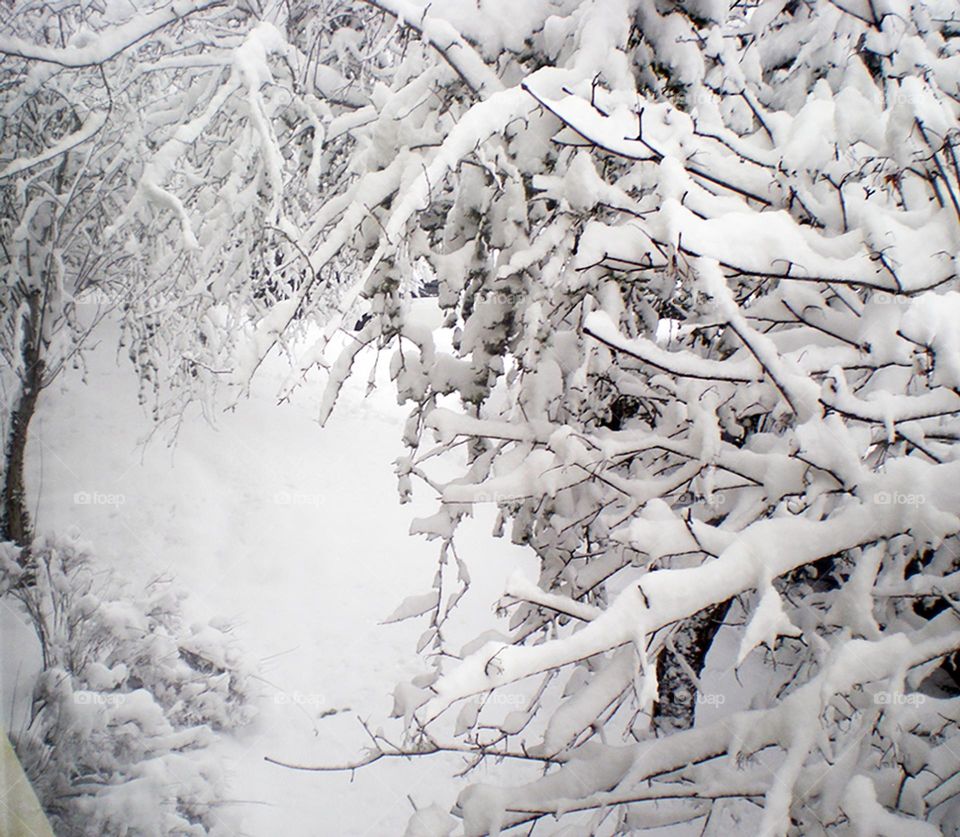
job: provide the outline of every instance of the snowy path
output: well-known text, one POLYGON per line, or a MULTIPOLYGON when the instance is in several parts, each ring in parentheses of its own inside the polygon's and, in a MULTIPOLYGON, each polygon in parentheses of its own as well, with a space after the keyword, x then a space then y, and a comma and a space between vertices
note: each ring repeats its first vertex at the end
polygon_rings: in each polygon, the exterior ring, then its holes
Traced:
MULTIPOLYGON (((357 758, 367 742, 356 715, 370 719, 374 727, 391 711, 393 684, 425 669, 413 653, 422 620, 390 626, 377 625, 405 596, 428 591, 435 567, 436 545, 406 535, 412 516, 433 510, 433 499, 422 490, 413 506, 399 506, 391 463, 402 452, 399 438, 404 409, 396 406, 388 382, 368 398, 364 371, 347 384, 341 404, 324 430, 316 423, 319 387, 307 387, 289 404, 278 408, 272 397, 284 368, 278 363, 265 371, 252 397, 221 417, 215 430, 197 418, 184 426, 174 450, 155 439, 145 450, 138 443, 153 427, 137 405, 133 374, 106 349, 93 353, 86 387, 74 376, 45 394, 30 442, 30 484, 40 497, 35 513, 38 531, 64 531, 75 526, 101 557, 137 583, 166 572, 192 593, 190 605, 199 616, 225 615, 267 681, 256 724, 223 746, 224 764, 232 777, 230 815, 240 814, 243 835, 402 834, 411 809, 408 792, 419 807, 435 800, 449 806, 458 788, 448 777, 461 760, 434 757, 416 763, 382 762, 360 771, 351 784, 349 775, 293 772, 264 763, 264 755, 312 764, 357 758)), ((465 602, 478 633, 494 621, 486 606, 502 587, 522 551, 489 539, 490 515, 469 524, 461 546, 475 581, 465 602)))

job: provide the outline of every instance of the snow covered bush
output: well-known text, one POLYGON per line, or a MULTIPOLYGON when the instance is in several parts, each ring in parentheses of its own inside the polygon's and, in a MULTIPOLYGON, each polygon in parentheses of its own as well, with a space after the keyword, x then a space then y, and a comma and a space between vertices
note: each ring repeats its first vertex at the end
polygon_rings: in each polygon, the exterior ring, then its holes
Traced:
POLYGON ((226 780, 218 764, 203 751, 218 732, 238 727, 252 718, 250 671, 235 648, 226 625, 188 623, 181 612, 181 595, 160 579, 142 592, 124 587, 111 573, 96 568, 87 550, 76 541, 50 538, 35 542, 24 565, 16 549, 7 543, 0 578, 0 589, 9 588, 25 608, 40 640, 43 667, 33 692, 29 724, 10 733, 16 750, 57 835, 148 835, 233 833, 217 818, 226 780), (24 573, 33 577, 30 584, 19 583, 24 573))
MULTIPOLYGON (((413 405, 397 470, 404 498, 418 478, 443 495, 439 511, 412 529, 441 543, 435 588, 402 605, 395 617, 425 616, 430 669, 396 692, 409 752, 470 751, 475 765, 488 757, 542 763, 544 775, 525 784, 470 786, 455 808, 465 834, 480 836, 558 816, 582 833, 623 833, 672 822, 694 822, 708 834, 756 827, 761 833, 955 833, 960 827, 960 707, 954 658, 960 644, 958 550, 960 369, 958 255, 960 236, 960 18, 953 2, 775 2, 744 4, 642 0, 414 3, 382 0, 422 44, 374 99, 355 188, 377 220, 377 238, 351 291, 368 299, 371 318, 331 370, 324 420, 358 350, 391 347, 399 397, 413 405), (538 578, 512 577, 499 605, 511 615, 508 635, 486 634, 462 649, 445 638, 471 574, 455 550, 457 525, 479 503, 497 504, 498 529, 539 556, 538 578), (436 275, 451 349, 412 315, 403 283, 426 266, 436 275), (727 707, 703 676, 708 654, 719 669, 748 672, 748 704, 727 707), (429 466, 447 451, 465 454, 463 476, 441 484, 429 466)), ((431 808, 410 829, 445 834, 454 823, 431 808)))

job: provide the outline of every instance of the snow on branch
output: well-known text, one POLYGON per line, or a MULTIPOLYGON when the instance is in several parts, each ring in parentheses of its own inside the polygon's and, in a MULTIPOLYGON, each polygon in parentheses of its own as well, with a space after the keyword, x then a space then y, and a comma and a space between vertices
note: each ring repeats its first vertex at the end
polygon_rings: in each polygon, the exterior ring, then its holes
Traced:
POLYGON ((435 7, 431 2, 422 6, 407 0, 363 0, 371 5, 392 15, 403 25, 415 29, 433 48, 438 51, 475 94, 487 96, 503 89, 503 85, 498 75, 493 71, 449 21, 442 17, 442 6, 435 7))
MULTIPOLYGON (((602 3, 336 1, 341 14, 302 18, 278 6, 263 20, 237 7, 227 36, 200 12, 217 4, 162 7, 106 28, 101 43, 87 42, 81 13, 62 48, 32 46, 25 28, 0 38, 0 51, 29 60, 3 63, 19 95, 4 136, 2 193, 13 222, 3 241, 12 278, 4 357, 24 358, 34 288, 51 304, 35 322, 83 341, 77 309, 81 292, 118 290, 131 355, 159 416, 175 415, 194 397, 211 413, 219 381, 242 394, 269 353, 311 336, 291 385, 309 384, 314 366, 324 370, 323 422, 362 351, 385 351, 398 399, 410 408, 395 469, 404 502, 421 482, 439 504, 410 527, 440 546, 433 588, 401 604, 391 618, 430 620, 418 643, 427 670, 397 687, 394 712, 407 737, 400 747, 378 738, 369 758, 463 752, 468 773, 488 756, 537 760, 545 775, 508 788, 471 784, 452 810, 471 836, 556 817, 585 833, 627 833, 667 822, 737 822, 765 833, 955 827, 960 709, 956 663, 960 417, 957 240, 960 198, 957 32, 945 3, 904 5, 895 15, 818 0, 804 4, 602 3), (463 645, 461 608, 478 560, 459 547, 460 524, 483 506, 496 508, 494 533, 529 551, 534 570, 510 577, 477 638, 463 645), (162 33, 179 18, 189 40, 180 55, 162 33), (116 79, 84 70, 124 53, 116 79)), ((69 352, 43 359, 60 369, 69 352)))
POLYGON ((32 157, 15 159, 0 171, 0 179, 11 177, 29 169, 55 159, 84 144, 96 135, 103 127, 108 117, 108 113, 94 113, 87 117, 80 129, 64 137, 48 148, 32 157))
POLYGON ((96 40, 95 45, 75 45, 58 48, 35 44, 14 36, 0 35, 0 54, 74 69, 100 65, 110 61, 152 35, 172 24, 199 12, 226 5, 224 0, 178 0, 172 3, 149 12, 120 25, 109 28, 95 37, 87 33, 82 40, 96 40))

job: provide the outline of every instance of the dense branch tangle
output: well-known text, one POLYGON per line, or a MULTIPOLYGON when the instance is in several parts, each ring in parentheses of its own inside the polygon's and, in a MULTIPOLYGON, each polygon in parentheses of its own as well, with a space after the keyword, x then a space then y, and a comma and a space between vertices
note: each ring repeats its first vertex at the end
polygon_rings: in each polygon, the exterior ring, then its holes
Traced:
MULTIPOLYGON (((395 695, 408 740, 373 751, 371 758, 459 751, 543 764, 543 777, 505 789, 472 785, 454 810, 471 836, 563 815, 589 833, 629 832, 663 819, 702 820, 705 832, 734 816, 769 834, 953 826, 956 769, 958 704, 946 659, 957 649, 958 413, 960 408, 955 251, 958 228, 956 37, 947 3, 928 3, 877 18, 866 4, 807 3, 731 9, 715 20, 686 3, 512 3, 509 15, 486 14, 486 5, 336 0, 336 16, 277 9, 226 39, 143 76, 157 104, 112 234, 130 231, 152 243, 148 293, 131 305, 136 363, 163 376, 157 334, 178 359, 179 385, 198 398, 224 376, 243 387, 269 351, 314 316, 325 321, 318 347, 301 360, 299 380, 318 362, 329 370, 324 420, 359 350, 389 348, 398 394, 412 406, 397 471, 404 498, 417 478, 442 495, 438 512, 412 527, 441 544, 434 590, 397 611, 425 617, 425 671, 395 695), (500 638, 454 647, 448 637, 472 569, 455 542, 457 524, 481 502, 497 505, 497 529, 535 552, 538 578, 512 577, 504 590, 500 638), (408 298, 422 280, 436 280, 447 336, 439 341, 408 298), (332 364, 322 352, 363 307, 369 316, 332 364), (467 454, 460 478, 444 483, 431 468, 440 454, 467 454), (718 705, 720 696, 756 706, 741 713, 718 705), (745 690, 731 685, 739 665, 745 690)), ((6 37, 0 47, 62 68, 125 56, 66 45, 41 55, 6 37)))
MULTIPOLYGON (((791 6, 754 30, 733 12, 722 22, 646 5, 623 12, 583 5, 577 18, 553 20, 549 42, 535 19, 524 37, 510 38, 469 14, 431 26, 444 13, 433 6, 408 21, 445 54, 466 56, 457 72, 476 97, 437 144, 419 147, 384 223, 381 259, 406 248, 430 262, 453 338, 452 356, 410 318, 396 288, 397 261, 368 266, 366 290, 375 314, 362 339, 396 338, 393 368, 400 394, 414 404, 397 473, 406 494, 442 450, 469 450, 463 476, 444 487, 439 511, 413 528, 442 542, 436 595, 422 641, 433 667, 396 693, 412 744, 443 729, 482 749, 487 735, 515 737, 527 754, 564 760, 537 781, 504 790, 481 784, 465 791, 456 810, 467 834, 482 834, 561 813, 597 834, 652 824, 644 799, 762 799, 762 833, 808 832, 893 817, 905 831, 952 820, 949 790, 930 777, 952 771, 958 708, 941 663, 957 649, 957 618, 949 600, 918 606, 880 592, 908 588, 916 572, 930 585, 956 571, 956 439, 960 394, 950 320, 960 314, 952 253, 957 230, 953 72, 937 57, 921 79, 898 51, 863 54, 861 36, 893 26, 911 44, 920 26, 909 15, 870 22, 828 3, 791 6), (479 503, 498 506, 498 529, 536 551, 539 577, 510 579, 500 607, 510 618, 508 638, 449 648, 444 629, 470 576, 451 550, 457 523, 479 503), (692 723, 718 695, 733 698, 722 672, 750 666, 746 690, 765 708, 692 723), (480 55, 509 83, 495 95, 463 73, 480 55), (925 741, 928 768, 919 769, 900 756, 905 728, 925 741), (784 56, 783 42, 804 45, 800 57, 767 67, 760 43, 784 56), (863 741, 862 752, 842 779, 832 769, 863 741), (451 391, 462 397, 460 412, 438 400, 451 391), (881 773, 890 769, 899 788, 891 797, 881 773), (864 666, 839 676, 854 658, 864 666)), ((655 816, 716 823, 753 805, 677 803, 655 816)), ((334 395, 355 351, 352 347, 329 384, 334 395)), ((957 48, 946 29, 936 29, 946 56, 957 48)))

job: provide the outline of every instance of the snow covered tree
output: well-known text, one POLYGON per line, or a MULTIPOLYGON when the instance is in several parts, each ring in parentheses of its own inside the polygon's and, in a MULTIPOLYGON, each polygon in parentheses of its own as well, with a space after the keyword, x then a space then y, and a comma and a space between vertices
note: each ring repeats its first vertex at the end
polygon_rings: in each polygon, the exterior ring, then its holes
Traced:
MULTIPOLYGON (((40 396, 68 366, 80 367, 94 331, 107 316, 120 324, 120 340, 140 374, 143 402, 152 394, 156 418, 176 418, 198 393, 209 399, 217 379, 230 373, 215 366, 222 348, 254 338, 257 321, 277 303, 269 282, 290 272, 283 255, 298 244, 270 244, 267 223, 285 224, 269 202, 278 167, 306 168, 300 148, 311 124, 291 121, 298 135, 282 134, 283 114, 300 103, 283 33, 258 9, 202 0, 195 3, 44 5, 18 1, 5 10, 0 21, 0 359, 0 430, 3 436, 0 537, 3 553, 0 592, 20 599, 40 640, 44 658, 27 728, 13 732, 18 753, 59 834, 234 833, 217 822, 224 777, 199 754, 216 732, 246 719, 247 677, 217 626, 185 627, 175 598, 164 585, 133 599, 114 579, 104 586, 85 551, 72 544, 35 538, 27 512, 24 461, 29 429, 40 396), (281 152, 278 135, 297 152, 281 152)), ((303 25, 325 51, 332 33, 303 25)), ((356 60, 345 46, 343 64, 356 60)))
POLYGON ((327 259, 307 258, 336 214, 307 215, 321 189, 333 195, 348 173, 346 149, 356 144, 346 129, 367 120, 372 109, 363 94, 392 60, 392 52, 377 47, 394 23, 382 14, 340 1, 261 8, 210 0, 187 3, 72 4, 55 11, 29 2, 15 3, 0 24, 0 85, 4 106, 0 120, 0 254, 2 258, 0 353, 4 360, 1 420, 4 442, 2 518, 4 538, 26 545, 31 536, 22 467, 29 425, 40 395, 68 365, 80 366, 92 330, 108 315, 121 324, 120 342, 141 376, 141 398, 158 420, 179 419, 187 404, 197 401, 208 411, 220 382, 244 388, 267 348, 314 314, 323 314, 347 269, 351 238, 363 220, 355 209, 338 228, 340 238, 327 259))
MULTIPOLYGON (((135 249, 107 241, 106 227, 128 200, 134 177, 133 161, 123 153, 138 97, 148 92, 124 66, 124 51, 136 48, 156 52, 157 36, 183 18, 214 5, 208 2, 188 9, 159 8, 131 18, 136 9, 76 5, 65 6, 52 15, 46 7, 23 3, 6 10, 0 34, 0 83, 4 104, 0 129, 0 201, 3 207, 0 234, 3 260, 1 352, 4 359, 2 421, 4 443, 3 538, 25 545, 32 535, 25 503, 23 463, 29 427, 40 394, 67 365, 83 362, 80 350, 105 310, 118 307, 122 298, 144 294, 144 278, 135 249)), ((154 78, 146 67, 142 77, 154 78)))
MULTIPOLYGON (((733 818, 769 834, 839 831, 933 833, 958 829, 957 562, 958 299, 960 24, 954 2, 889 0, 728 3, 706 0, 332 1, 328 4, 159 6, 109 26, 92 46, 82 16, 60 36, 31 5, 6 20, 4 82, 24 103, 49 95, 30 146, 6 151, 16 132, 5 121, 3 171, 40 159, 3 198, 11 207, 4 349, 20 370, 41 369, 23 347, 53 345, 46 331, 63 318, 31 317, 29 299, 63 280, 23 280, 40 263, 81 276, 85 244, 55 246, 61 206, 73 206, 94 254, 131 261, 115 275, 134 276, 124 337, 162 419, 225 380, 244 386, 266 354, 316 311, 328 317, 319 343, 299 361, 299 373, 323 363, 331 375, 320 418, 325 420, 359 350, 389 348, 400 398, 413 405, 397 470, 404 499, 418 479, 442 494, 442 508, 412 529, 441 543, 435 589, 401 605, 395 617, 426 616, 431 669, 396 692, 408 739, 388 753, 460 752, 542 766, 544 776, 498 788, 482 783, 465 790, 456 808, 466 835, 493 833, 555 816, 596 834, 695 820, 722 834, 733 818), (456 552, 456 526, 480 502, 497 504, 498 529, 538 555, 539 578, 512 577, 500 605, 512 615, 508 634, 454 648, 447 631, 471 574, 456 552), (707 658, 720 667, 750 667, 751 706, 708 714, 707 658), (98 124, 53 82, 86 85, 79 97, 127 113, 103 152, 66 148, 98 124), (438 335, 411 313, 410 291, 435 278, 447 334, 438 335), (369 313, 347 350, 332 363, 323 358, 334 332, 355 320, 358 303, 369 313), (463 476, 441 485, 430 465, 446 452, 464 452, 463 476), (119 185, 105 212, 82 211, 65 194, 105 202, 114 169, 119 185), (73 189, 75 167, 96 164, 93 189, 73 189)), ((411 832, 448 833, 449 816, 432 808, 417 813, 411 832)))
MULTIPOLYGON (((415 3, 373 0, 416 36, 388 87, 374 96, 350 187, 376 221, 375 244, 344 299, 367 298, 371 317, 331 370, 324 420, 358 350, 390 347, 399 397, 413 405, 397 470, 404 498, 417 478, 441 493, 442 507, 412 528, 442 545, 434 589, 400 606, 395 618, 426 616, 430 670, 396 691, 408 738, 368 756, 467 750, 474 758, 542 764, 543 776, 499 787, 479 783, 464 791, 455 810, 467 835, 495 833, 551 817, 568 818, 578 833, 615 833, 696 820, 707 834, 751 827, 765 833, 954 833, 960 826, 960 709, 954 656, 960 646, 958 551, 960 364, 957 242, 960 231, 960 17, 954 3, 853 0, 742 4, 642 0, 415 3), (456 525, 482 501, 498 505, 498 530, 537 553, 540 576, 511 578, 500 606, 511 614, 509 633, 453 648, 445 638, 471 574, 456 551, 456 525), (708 654, 719 668, 749 667, 750 706, 703 712, 718 687, 702 680, 708 654), (414 277, 435 274, 452 349, 413 315, 405 288, 414 277), (462 477, 442 485, 429 469, 439 454, 460 450, 466 459, 462 477)), ((434 807, 417 813, 410 833, 449 833, 454 821, 434 807)), ((339 195, 316 209, 321 219, 346 204, 339 195)), ((311 259, 338 244, 331 233, 311 259)))

